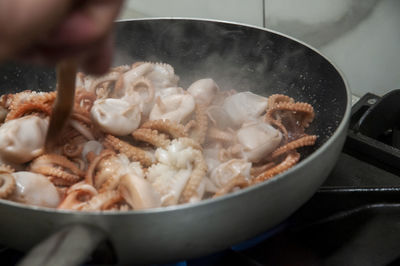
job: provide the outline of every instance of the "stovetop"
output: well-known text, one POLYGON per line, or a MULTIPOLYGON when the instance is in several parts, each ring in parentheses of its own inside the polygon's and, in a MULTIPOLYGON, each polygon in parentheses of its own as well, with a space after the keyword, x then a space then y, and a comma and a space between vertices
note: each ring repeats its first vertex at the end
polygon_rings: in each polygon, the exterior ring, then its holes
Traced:
MULTIPOLYGON (((286 265, 361 265, 365 266, 400 265, 400 149, 400 136, 395 117, 400 114, 400 91, 394 91, 382 97, 367 93, 353 106, 349 132, 344 149, 334 169, 326 181, 309 201, 287 220, 273 229, 258 237, 227 250, 198 259, 175 263, 170 265, 286 265), (378 125, 371 123, 378 119, 378 125)), ((0 251, 0 260, 2 265, 13 265, 24 255, 17 251, 4 247, 0 251)), ((84 265, 108 265, 117 263, 111 256, 94 256, 84 265)))

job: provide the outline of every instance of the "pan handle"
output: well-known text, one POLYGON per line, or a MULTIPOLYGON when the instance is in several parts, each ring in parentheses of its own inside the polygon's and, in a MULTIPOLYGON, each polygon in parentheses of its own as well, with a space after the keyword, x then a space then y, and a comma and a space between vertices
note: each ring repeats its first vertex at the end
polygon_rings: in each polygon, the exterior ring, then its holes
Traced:
POLYGON ((95 227, 81 224, 73 224, 75 225, 70 225, 60 231, 55 233, 40 243, 29 252, 17 265, 20 266, 65 266, 82 265, 89 256, 99 245, 105 241, 107 237, 105 232, 95 227))

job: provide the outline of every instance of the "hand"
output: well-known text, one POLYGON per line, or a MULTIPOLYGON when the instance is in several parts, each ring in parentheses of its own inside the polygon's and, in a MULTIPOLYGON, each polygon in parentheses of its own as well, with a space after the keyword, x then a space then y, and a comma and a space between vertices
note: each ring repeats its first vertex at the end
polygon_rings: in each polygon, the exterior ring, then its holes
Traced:
POLYGON ((77 58, 85 72, 93 74, 101 74, 107 71, 111 62, 113 22, 117 16, 122 4, 122 0, 0 0, 0 61, 7 59, 18 59, 31 62, 53 64, 62 59, 71 56, 77 58))

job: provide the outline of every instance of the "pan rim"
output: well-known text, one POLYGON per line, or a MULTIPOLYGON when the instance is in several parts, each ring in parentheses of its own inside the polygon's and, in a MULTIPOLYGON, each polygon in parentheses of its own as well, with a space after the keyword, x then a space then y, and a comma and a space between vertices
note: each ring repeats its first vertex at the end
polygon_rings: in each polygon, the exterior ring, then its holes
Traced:
POLYGON ((329 57, 323 54, 316 48, 304 42, 293 37, 275 30, 249 24, 215 19, 210 19, 183 17, 150 17, 152 18, 121 19, 114 21, 117 23, 121 22, 138 21, 171 20, 186 20, 202 22, 212 22, 224 24, 228 24, 247 27, 275 34, 286 38, 296 42, 313 51, 324 59, 336 70, 343 82, 346 90, 347 102, 345 111, 338 126, 331 136, 316 150, 309 155, 294 166, 268 180, 256 185, 252 186, 215 198, 204 199, 198 202, 178 205, 140 210, 120 211, 96 211, 88 212, 72 210, 64 210, 24 204, 3 199, 0 199, 0 205, 8 205, 9 207, 20 208, 31 211, 55 214, 66 215, 72 214, 76 216, 97 216, 101 217, 108 216, 121 216, 152 215, 166 212, 179 211, 184 211, 188 209, 193 209, 200 208, 213 203, 221 203, 235 197, 243 195, 262 188, 272 183, 277 182, 299 169, 304 167, 320 155, 330 146, 334 143, 347 128, 351 112, 351 102, 352 96, 348 82, 343 73, 329 57))

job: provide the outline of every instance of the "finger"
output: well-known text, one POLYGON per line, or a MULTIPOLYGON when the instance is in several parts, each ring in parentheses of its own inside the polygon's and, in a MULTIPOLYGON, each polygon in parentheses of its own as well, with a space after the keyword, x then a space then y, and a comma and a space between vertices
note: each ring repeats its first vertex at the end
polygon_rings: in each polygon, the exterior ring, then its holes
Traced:
POLYGON ((20 53, 18 59, 26 62, 44 65, 52 65, 65 58, 75 57, 82 65, 84 71, 89 74, 102 74, 107 72, 112 59, 113 38, 110 35, 105 38, 89 45, 79 46, 61 46, 43 47, 39 46, 34 49, 27 50, 22 53, 20 53))
POLYGON ((122 0, 88 0, 80 7, 71 13, 71 15, 46 39, 47 45, 76 45, 80 46, 92 43, 104 38, 111 30, 114 21, 117 16, 122 4, 122 0))
POLYGON ((83 59, 82 64, 83 71, 90 74, 100 75, 106 73, 109 69, 112 60, 113 46, 113 39, 110 34, 101 44, 98 49, 94 50, 94 52, 90 54, 85 58, 83 59))

